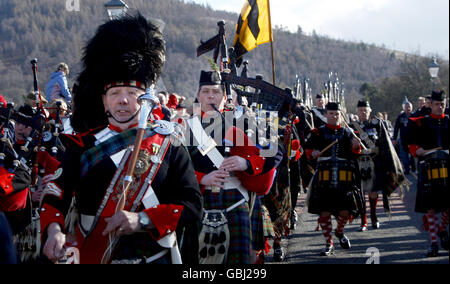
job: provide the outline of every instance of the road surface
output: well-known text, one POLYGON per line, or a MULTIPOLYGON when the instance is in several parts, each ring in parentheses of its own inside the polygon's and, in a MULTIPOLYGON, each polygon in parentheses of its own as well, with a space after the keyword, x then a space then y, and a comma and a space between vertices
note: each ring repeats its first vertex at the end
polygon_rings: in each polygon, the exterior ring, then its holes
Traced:
MULTIPOLYGON (((320 256, 320 252, 325 245, 324 238, 320 230, 316 232, 317 222, 317 216, 305 212, 304 205, 306 194, 300 194, 296 209, 299 216, 296 230, 288 237, 283 239, 282 245, 286 250, 286 260, 281 264, 364 264, 369 263, 392 264, 449 264, 449 252, 440 249, 438 258, 427 258, 425 255, 428 249, 429 234, 422 229, 422 214, 414 213, 414 208, 416 193, 416 178, 413 174, 406 177, 412 182, 409 191, 405 192, 402 198, 399 193, 394 192, 391 197, 392 214, 390 218, 384 211, 382 201, 378 202, 377 212, 380 223, 380 229, 376 230, 372 229, 369 217, 368 231, 359 232, 360 218, 354 220, 352 224, 347 224, 345 232, 351 241, 352 248, 348 250, 343 250, 334 234, 336 222, 333 217, 333 238, 336 250, 334 255, 326 257, 320 256)), ((273 264, 272 250, 267 257, 266 263, 273 264)))

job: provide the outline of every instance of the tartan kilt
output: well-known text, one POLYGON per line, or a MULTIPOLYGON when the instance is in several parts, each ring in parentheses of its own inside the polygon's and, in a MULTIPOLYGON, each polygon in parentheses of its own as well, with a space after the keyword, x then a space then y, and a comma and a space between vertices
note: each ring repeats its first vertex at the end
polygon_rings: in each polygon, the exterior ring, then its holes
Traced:
MULTIPOLYGON (((314 183, 310 197, 308 209, 308 213, 313 214, 319 214, 324 211, 329 212, 333 215, 337 216, 340 211, 348 211, 355 217, 359 215, 358 201, 359 197, 356 190, 355 185, 344 188, 335 189, 322 187, 317 187, 317 182, 312 182, 314 183)), ((314 178, 317 179, 317 176, 314 178)))
POLYGON ((259 197, 255 195, 254 197, 255 199, 255 204, 253 210, 251 219, 252 233, 252 249, 256 251, 265 249, 264 227, 263 211, 261 201, 259 197))
MULTIPOLYGON (((248 202, 245 202, 231 211, 225 214, 228 221, 228 225, 230 234, 230 246, 229 246, 227 259, 225 264, 250 264, 251 260, 250 255, 250 229, 249 206, 248 202)), ((225 210, 244 198, 240 192, 236 189, 222 190, 218 193, 214 193, 210 190, 206 190, 203 195, 204 201, 204 208, 206 211, 215 209, 218 210, 225 210)))
POLYGON ((280 238, 284 235, 288 235, 289 231, 290 220, 292 212, 292 206, 290 190, 289 186, 283 184, 279 182, 275 182, 268 194, 264 198, 264 204, 268 209, 273 226, 274 234, 275 238, 280 238))
POLYGON ((263 227, 264 237, 269 238, 271 238, 275 236, 275 232, 274 231, 273 226, 268 209, 263 205, 262 207, 263 213, 263 227))

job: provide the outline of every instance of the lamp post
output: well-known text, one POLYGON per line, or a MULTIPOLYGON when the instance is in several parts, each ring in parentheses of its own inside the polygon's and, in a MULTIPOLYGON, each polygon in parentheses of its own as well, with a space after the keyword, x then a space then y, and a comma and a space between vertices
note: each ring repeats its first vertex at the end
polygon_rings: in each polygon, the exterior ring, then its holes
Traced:
POLYGON ((112 20, 120 17, 126 13, 128 9, 129 8, 127 4, 121 0, 112 0, 110 1, 104 5, 107 11, 109 19, 112 20))
POLYGON ((433 88, 436 89, 437 83, 439 79, 438 76, 439 72, 439 68, 440 66, 437 62, 437 58, 433 58, 433 59, 428 68, 428 70, 433 82, 433 88))
MULTIPOLYGON (((113 20, 119 18, 127 13, 129 7, 124 1, 120 0, 110 0, 109 2, 104 5, 107 11, 108 16, 110 20, 113 20)), ((152 22, 160 31, 162 33, 164 29, 166 24, 163 20, 149 17, 147 17, 147 20, 152 22)), ((156 83, 155 90, 161 91, 166 90, 167 90, 162 78, 161 76, 158 81, 156 83)))

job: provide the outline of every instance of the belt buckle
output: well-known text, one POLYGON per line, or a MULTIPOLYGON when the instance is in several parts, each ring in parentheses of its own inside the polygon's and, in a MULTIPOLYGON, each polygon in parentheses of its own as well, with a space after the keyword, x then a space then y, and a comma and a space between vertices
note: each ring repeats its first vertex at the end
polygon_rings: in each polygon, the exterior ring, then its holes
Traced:
POLYGON ((221 189, 220 187, 215 186, 211 186, 211 189, 212 193, 220 193, 221 189))

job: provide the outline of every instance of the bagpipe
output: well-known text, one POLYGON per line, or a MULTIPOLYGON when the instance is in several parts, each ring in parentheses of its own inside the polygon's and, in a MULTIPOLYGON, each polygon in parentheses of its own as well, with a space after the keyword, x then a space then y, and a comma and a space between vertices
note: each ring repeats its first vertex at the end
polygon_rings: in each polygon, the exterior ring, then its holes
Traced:
MULTIPOLYGON (((42 115, 38 114, 32 116, 28 116, 13 109, 13 103, 8 103, 8 108, 0 108, 0 124, 3 130, 1 141, 0 166, 7 167, 9 172, 14 173, 21 164, 26 166, 27 160, 30 156, 31 152, 30 149, 32 149, 37 145, 35 137, 39 135, 39 130, 43 128, 45 119, 42 115), (9 128, 11 120, 32 128, 32 129, 24 144, 16 151, 13 146, 14 141, 11 141, 12 136, 7 136, 7 128, 9 128), (8 155, 12 155, 14 160, 12 165, 6 165, 5 161, 8 155)), ((10 131, 14 131, 12 128, 10 131)))
MULTIPOLYGON (((7 103, 7 105, 0 108, 0 124, 1 130, 0 159, 0 163, 2 174, 14 179, 18 179, 19 184, 26 187, 24 190, 12 188, 18 192, 11 192, 4 197, 4 201, 18 208, 25 208, 24 215, 26 223, 24 229, 17 233, 15 241, 21 262, 37 261, 40 253, 40 226, 38 208, 32 203, 32 194, 38 187, 38 173, 39 165, 48 168, 43 161, 48 159, 49 154, 45 152, 46 155, 41 155, 46 151, 42 147, 44 132, 48 127, 48 118, 44 108, 39 86, 37 75, 37 58, 31 61, 34 81, 35 106, 26 106, 18 110, 14 110, 14 103, 7 103), (14 125, 13 120, 16 124, 21 124, 32 129, 31 130, 23 145, 18 144, 14 145, 14 125), (23 112, 27 107, 29 107, 28 111, 23 112), (29 218, 25 215, 29 214, 29 218)), ((46 163, 51 165, 55 171, 59 163, 46 163)))
POLYGON ((308 109, 312 109, 314 106, 314 102, 312 94, 312 90, 310 86, 310 79, 307 77, 302 77, 301 73, 296 75, 296 80, 294 86, 294 96, 298 101, 303 103, 304 106, 308 109))
POLYGON ((201 45, 197 49, 197 56, 200 56, 210 51, 214 50, 214 55, 213 60, 216 64, 220 53, 221 57, 221 66, 220 71, 222 81, 226 87, 228 101, 232 100, 231 93, 232 88, 237 94, 237 101, 241 104, 241 97, 247 97, 249 104, 255 104, 259 105, 261 109, 272 111, 277 111, 281 109, 284 104, 293 104, 294 98, 291 89, 282 89, 263 80, 263 77, 259 75, 254 78, 248 78, 248 61, 244 61, 243 64, 241 76, 238 76, 237 60, 235 52, 233 47, 227 48, 225 33, 225 21, 218 22, 219 30, 218 34, 205 42, 201 41, 201 45))
MULTIPOLYGON (((275 112, 276 121, 272 121, 283 140, 282 141, 290 151, 292 139, 292 128, 295 117, 293 110, 296 106, 297 100, 294 98, 292 89, 288 88, 282 89, 272 84, 265 81, 261 75, 257 75, 254 79, 248 76, 248 61, 243 61, 241 74, 239 77, 238 72, 238 61, 235 51, 233 47, 227 48, 225 37, 225 21, 218 22, 219 30, 218 34, 205 42, 201 41, 201 45, 197 49, 197 56, 200 56, 210 51, 214 50, 213 60, 216 64, 220 54, 221 58, 220 73, 222 82, 225 86, 228 98, 227 103, 227 109, 232 111, 251 106, 252 114, 256 116, 256 121, 265 120, 269 120, 269 124, 273 118, 270 112, 275 112), (232 105, 230 108, 230 104, 233 100, 232 91, 236 92, 236 99, 238 106, 232 105), (246 106, 243 100, 244 96, 247 100, 248 104, 246 106)), ((266 135, 272 136, 266 133, 266 135)))
POLYGON ((328 79, 324 84, 325 92, 324 90, 324 95, 326 99, 326 101, 331 102, 339 103, 341 105, 341 109, 344 113, 346 112, 345 91, 345 83, 341 82, 337 74, 337 73, 330 72, 328 75, 328 79))
MULTIPOLYGON (((3 168, 5 165, 5 159, 7 155, 7 149, 15 153, 14 149, 12 145, 11 138, 12 135, 8 135, 8 130, 11 131, 13 130, 9 128, 10 119, 14 111, 14 103, 10 102, 5 106, 3 102, 0 105, 0 130, 2 128, 0 141, 1 141, 0 164, 3 168)), ((14 155, 15 156, 18 154, 14 155)))
POLYGON ((42 144, 42 140, 43 138, 46 142, 50 142, 51 147, 51 156, 56 157, 58 152, 57 143, 59 134, 62 130, 62 121, 60 116, 62 109, 62 102, 56 101, 55 107, 51 109, 56 109, 56 114, 53 116, 49 116, 43 104, 42 95, 40 91, 38 80, 38 70, 37 59, 34 59, 31 61, 34 81, 34 91, 36 98, 36 109, 38 113, 37 115, 40 115, 44 122, 44 126, 39 126, 36 130, 39 135, 38 141, 37 142, 40 147, 42 144), (51 132, 51 136, 49 135, 51 132))
POLYGON ((31 60, 34 82, 33 82, 36 106, 30 107, 32 111, 26 114, 14 109, 14 103, 8 103, 6 107, 0 107, 0 126, 3 130, 1 135, 0 156, 0 166, 6 167, 9 172, 14 173, 21 164, 28 170, 31 164, 33 181, 31 185, 36 185, 39 163, 48 155, 43 153, 48 149, 52 156, 56 159, 60 143, 58 137, 62 130, 62 125, 60 116, 61 104, 57 104, 56 116, 49 117, 44 107, 43 102, 39 88, 37 59, 31 60), (14 147, 13 135, 8 135, 9 131, 14 132, 11 121, 18 123, 31 128, 30 134, 26 139, 24 144, 19 147, 14 147), (12 155, 13 161, 12 165, 5 164, 6 157, 12 155))

